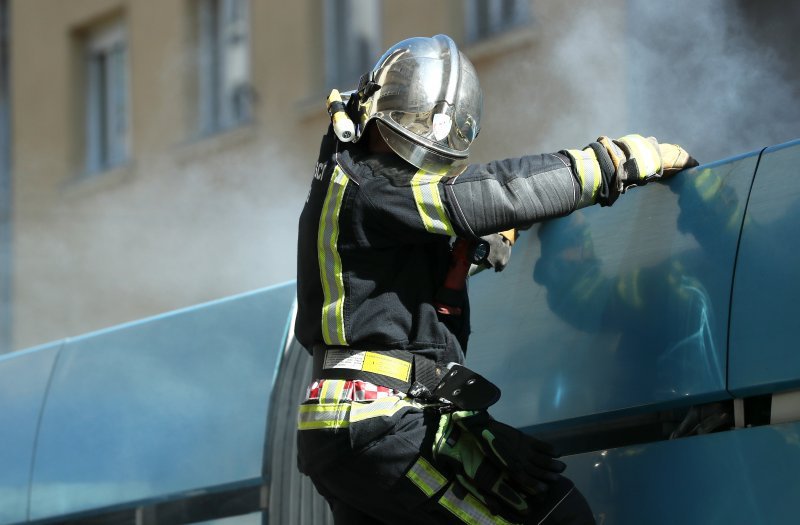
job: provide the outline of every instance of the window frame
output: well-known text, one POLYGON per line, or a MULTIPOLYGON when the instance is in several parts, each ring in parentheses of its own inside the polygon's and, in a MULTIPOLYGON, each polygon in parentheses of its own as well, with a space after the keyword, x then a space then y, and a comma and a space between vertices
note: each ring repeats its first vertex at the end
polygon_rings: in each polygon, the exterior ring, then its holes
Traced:
POLYGON ((467 42, 473 44, 491 39, 509 31, 525 25, 531 20, 530 0, 467 0, 465 7, 465 29, 467 42), (482 29, 480 21, 481 8, 488 9, 488 20, 486 20, 486 27, 482 29), (503 12, 504 2, 511 3, 512 12, 511 16, 504 16, 503 12))
POLYGON ((252 86, 252 6, 250 0, 194 0, 196 33, 197 75, 196 128, 199 136, 209 136, 248 124, 253 120, 255 91, 252 86), (225 48, 225 40, 236 39, 237 33, 245 41, 242 48, 225 48), (233 16, 237 9, 241 9, 239 16, 233 16))
POLYGON ((84 133, 85 144, 84 173, 90 175, 103 172, 125 164, 129 160, 131 135, 130 71, 127 28, 124 19, 119 18, 110 23, 90 30, 83 44, 85 84, 84 133))
POLYGON ((354 89, 362 75, 368 72, 383 52, 383 6, 380 0, 325 0, 323 11, 323 35, 324 84, 327 89, 336 88, 341 90, 354 89), (367 48, 363 52, 363 63, 344 68, 342 57, 349 53, 357 53, 359 44, 357 38, 366 35, 367 48), (356 16, 364 13, 366 16, 356 16), (347 20, 347 26, 342 22, 347 20), (344 32, 339 28, 344 27, 344 32))

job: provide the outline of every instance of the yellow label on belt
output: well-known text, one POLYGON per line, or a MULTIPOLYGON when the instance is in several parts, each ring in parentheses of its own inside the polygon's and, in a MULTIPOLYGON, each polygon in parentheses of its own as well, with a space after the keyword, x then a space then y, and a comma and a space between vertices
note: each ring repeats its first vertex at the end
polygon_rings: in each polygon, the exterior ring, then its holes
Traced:
POLYGON ((411 363, 406 361, 379 353, 373 352, 366 352, 361 371, 376 373, 387 376, 403 381, 408 381, 410 376, 411 368, 411 363))

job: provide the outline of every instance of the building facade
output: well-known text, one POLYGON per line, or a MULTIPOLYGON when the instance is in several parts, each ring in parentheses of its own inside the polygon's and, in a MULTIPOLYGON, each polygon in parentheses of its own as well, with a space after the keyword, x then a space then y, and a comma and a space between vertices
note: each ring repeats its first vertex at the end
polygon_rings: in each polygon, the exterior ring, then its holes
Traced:
POLYGON ((800 109, 796 102, 800 59, 794 51, 793 21, 800 10, 777 0, 663 4, 639 0, 559 2, 555 0, 444 0, 439 2, 367 0, 0 0, 0 352, 18 349, 292 279, 295 269, 296 224, 326 122, 324 99, 331 88, 351 89, 386 47, 406 37, 449 33, 475 64, 485 95, 481 136, 471 148, 474 161, 582 146, 600 134, 646 133, 684 144, 703 162, 796 138, 800 109), (681 24, 664 24, 678 16, 681 24))
MULTIPOLYGON (((281 2, 266 0, 6 0, 11 38, 9 86, 13 95, 10 150, 13 166, 12 239, 6 261, 13 269, 6 295, 10 305, 5 348, 22 348, 294 278, 297 221, 326 119, 324 98, 330 88, 350 89, 387 46, 409 36, 447 33, 454 37, 476 64, 486 93, 482 138, 475 143, 473 156, 479 160, 590 140, 592 135, 558 127, 557 105, 589 114, 594 110, 552 65, 562 43, 555 23, 569 14, 558 2, 501 1, 389 2, 354 0, 281 2)), ((610 115, 625 112, 621 94, 606 107, 610 115)))

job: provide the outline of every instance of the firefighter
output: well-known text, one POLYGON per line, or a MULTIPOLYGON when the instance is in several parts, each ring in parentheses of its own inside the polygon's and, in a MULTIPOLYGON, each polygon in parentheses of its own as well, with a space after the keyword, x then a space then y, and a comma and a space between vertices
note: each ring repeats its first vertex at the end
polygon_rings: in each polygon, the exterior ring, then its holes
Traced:
POLYGON ((333 123, 324 137, 311 186, 299 223, 296 338, 313 355, 314 371, 298 419, 298 465, 327 500, 337 524, 393 523, 593 523, 592 512, 581 494, 562 473, 565 467, 551 446, 492 418, 486 410, 500 395, 496 386, 463 366, 469 331, 469 308, 464 286, 444 286, 467 260, 500 270, 507 261, 515 230, 595 204, 610 205, 628 189, 696 164, 682 148, 632 134, 617 140, 602 137, 585 148, 468 165, 469 147, 480 131, 482 94, 474 68, 448 36, 410 38, 390 47, 352 93, 333 93, 328 103, 333 123))

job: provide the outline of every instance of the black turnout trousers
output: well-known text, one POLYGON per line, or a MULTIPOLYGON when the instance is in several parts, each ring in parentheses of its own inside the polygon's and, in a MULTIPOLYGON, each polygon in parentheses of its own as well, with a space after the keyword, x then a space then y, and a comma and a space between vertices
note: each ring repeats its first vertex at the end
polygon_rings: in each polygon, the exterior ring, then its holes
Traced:
POLYGON ((543 498, 532 502, 532 512, 523 519, 493 513, 461 485, 452 473, 440 468, 432 458, 431 450, 440 415, 437 411, 403 396, 392 396, 370 402, 346 401, 327 403, 323 400, 306 402, 302 405, 298 434, 299 464, 301 470, 310 476, 317 489, 330 504, 336 525, 371 524, 513 524, 517 523, 582 525, 595 523, 590 508, 582 495, 567 478, 562 477, 543 498))

